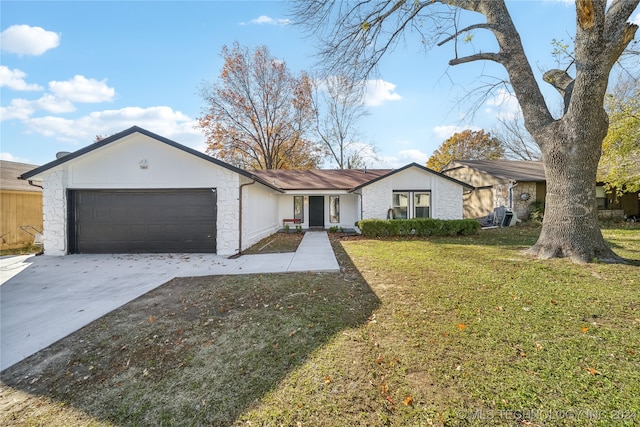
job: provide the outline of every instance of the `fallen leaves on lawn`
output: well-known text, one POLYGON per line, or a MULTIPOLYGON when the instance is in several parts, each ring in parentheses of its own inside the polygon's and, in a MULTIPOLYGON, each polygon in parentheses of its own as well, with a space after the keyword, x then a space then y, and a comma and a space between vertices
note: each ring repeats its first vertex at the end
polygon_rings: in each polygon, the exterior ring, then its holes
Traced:
POLYGON ((408 396, 403 400, 403 404, 406 406, 412 406, 413 404, 413 400, 412 396, 408 396))
POLYGON ((468 325, 461 323, 460 323, 456 326, 458 327, 460 331, 464 331, 468 326, 468 325))
POLYGON ((601 372, 596 369, 591 367, 586 367, 588 368, 584 368, 591 374, 589 375, 601 375, 601 372))

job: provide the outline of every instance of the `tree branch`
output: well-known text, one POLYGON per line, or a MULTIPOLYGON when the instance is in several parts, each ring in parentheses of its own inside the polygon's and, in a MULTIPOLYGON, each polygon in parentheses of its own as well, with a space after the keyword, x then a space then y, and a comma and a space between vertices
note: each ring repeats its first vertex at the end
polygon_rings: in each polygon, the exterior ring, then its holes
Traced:
POLYGON ((471 25, 465 28, 455 32, 454 34, 448 37, 437 43, 437 46, 441 46, 452 40, 456 38, 463 33, 471 31, 477 29, 487 29, 491 30, 495 29, 493 25, 490 25, 486 23, 471 25))
POLYGON ((502 63, 503 58, 500 54, 496 53, 480 53, 472 55, 460 58, 456 58, 449 61, 449 64, 453 66, 458 65, 463 63, 467 63, 480 60, 490 60, 495 62, 502 63))

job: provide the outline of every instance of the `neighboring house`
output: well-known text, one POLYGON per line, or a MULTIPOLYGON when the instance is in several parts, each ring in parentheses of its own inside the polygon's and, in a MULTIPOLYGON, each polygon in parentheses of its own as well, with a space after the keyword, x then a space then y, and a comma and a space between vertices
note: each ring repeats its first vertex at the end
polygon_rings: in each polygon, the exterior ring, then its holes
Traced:
POLYGON ((297 220, 291 227, 328 229, 332 227, 353 228, 356 221, 365 218, 412 217, 418 216, 449 219, 462 219, 462 192, 471 186, 416 164, 411 164, 397 170, 369 170, 253 171, 243 170, 138 127, 133 127, 23 174, 22 180, 39 180, 43 184, 44 224, 44 250, 47 255, 64 255, 70 253, 189 252, 213 252, 223 255, 233 255, 282 228, 286 220, 297 220))
MULTIPOLYGON (((464 195, 464 218, 482 218, 493 213, 495 209, 503 207, 514 212, 516 217, 525 220, 529 218, 531 204, 535 202, 544 202, 546 194, 546 180, 543 162, 537 161, 483 160, 462 160, 450 162, 441 173, 474 186, 474 190, 464 195)), ((603 186, 597 185, 596 194, 600 218, 608 218, 638 215, 640 208, 640 198, 638 193, 628 193, 618 197, 610 193, 606 193, 603 186)))
POLYGON ((34 238, 37 233, 42 231, 43 217, 42 212, 42 191, 41 187, 31 185, 26 181, 18 179, 20 175, 37 167, 30 164, 6 161, 0 161, 0 241, 2 249, 10 249, 22 247, 34 243, 34 238))

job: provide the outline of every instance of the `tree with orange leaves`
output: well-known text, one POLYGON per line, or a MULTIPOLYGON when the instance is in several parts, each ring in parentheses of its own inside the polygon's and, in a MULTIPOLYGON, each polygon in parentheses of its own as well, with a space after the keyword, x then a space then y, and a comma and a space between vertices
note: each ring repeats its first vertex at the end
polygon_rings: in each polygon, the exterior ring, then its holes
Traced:
POLYGON ((242 47, 236 42, 231 49, 224 45, 221 52, 224 63, 218 81, 214 84, 204 84, 201 89, 201 95, 208 105, 198 121, 198 127, 202 129, 207 138, 207 153, 215 157, 242 168, 267 169, 306 169, 318 167, 325 155, 324 150, 305 137, 306 132, 311 129, 313 116, 312 99, 312 84, 305 72, 296 77, 286 66, 284 61, 272 57, 266 46, 256 47, 252 54, 247 47, 242 47))
POLYGON ((504 150, 500 141, 484 131, 485 130, 473 131, 468 129, 454 134, 443 143, 432 155, 427 162, 427 167, 440 172, 449 162, 456 160, 493 160, 502 159, 504 155, 504 150))

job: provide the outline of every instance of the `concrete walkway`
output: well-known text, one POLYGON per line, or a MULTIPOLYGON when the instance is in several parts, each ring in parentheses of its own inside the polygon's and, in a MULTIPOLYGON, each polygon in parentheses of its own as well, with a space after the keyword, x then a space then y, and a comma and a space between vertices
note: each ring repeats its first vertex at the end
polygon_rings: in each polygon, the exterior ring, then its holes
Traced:
POLYGON ((75 331, 94 320, 167 282, 176 277, 295 272, 323 272, 340 271, 326 232, 307 232, 295 253, 251 255, 230 259, 213 254, 138 254, 43 256, 17 256, 0 258, 0 371, 7 368, 75 331))

